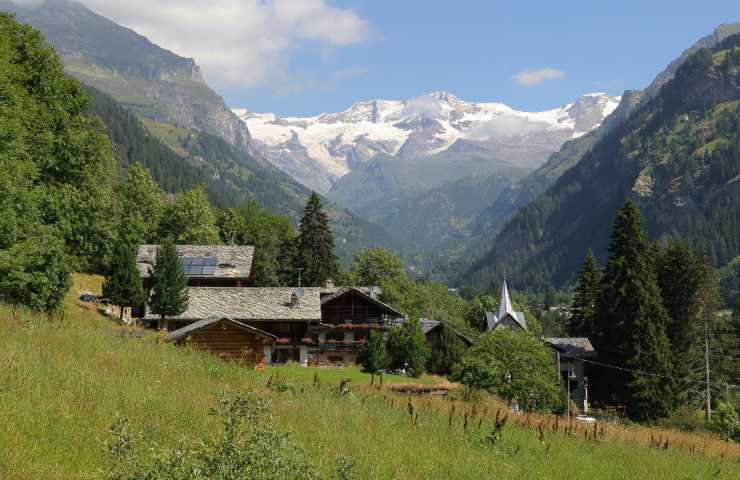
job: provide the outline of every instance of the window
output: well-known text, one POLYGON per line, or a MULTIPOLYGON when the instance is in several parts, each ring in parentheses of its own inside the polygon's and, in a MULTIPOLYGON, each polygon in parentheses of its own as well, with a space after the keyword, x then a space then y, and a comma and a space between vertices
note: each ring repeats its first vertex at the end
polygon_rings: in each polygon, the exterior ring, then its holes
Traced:
POLYGON ((333 341, 344 341, 345 336, 344 332, 340 331, 328 331, 325 336, 326 341, 332 340, 333 341))

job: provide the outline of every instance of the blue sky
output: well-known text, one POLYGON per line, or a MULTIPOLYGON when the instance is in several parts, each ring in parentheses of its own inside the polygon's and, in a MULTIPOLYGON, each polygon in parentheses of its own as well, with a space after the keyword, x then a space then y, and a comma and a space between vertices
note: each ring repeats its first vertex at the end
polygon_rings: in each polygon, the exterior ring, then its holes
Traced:
POLYGON ((619 95, 626 89, 642 89, 669 62, 700 37, 711 32, 718 24, 740 21, 740 1, 669 2, 659 1, 582 2, 578 1, 436 1, 332 0, 331 7, 351 10, 370 26, 362 41, 346 46, 331 46, 310 40, 300 42, 290 51, 288 71, 294 82, 291 89, 263 86, 215 85, 230 106, 247 108, 254 111, 303 116, 344 109, 355 101, 379 98, 408 99, 433 90, 444 90, 470 101, 500 101, 522 110, 542 110, 570 102, 582 93, 598 91, 619 95), (533 87, 517 84, 512 77, 520 71, 547 68, 563 71, 564 78, 553 78, 533 87))

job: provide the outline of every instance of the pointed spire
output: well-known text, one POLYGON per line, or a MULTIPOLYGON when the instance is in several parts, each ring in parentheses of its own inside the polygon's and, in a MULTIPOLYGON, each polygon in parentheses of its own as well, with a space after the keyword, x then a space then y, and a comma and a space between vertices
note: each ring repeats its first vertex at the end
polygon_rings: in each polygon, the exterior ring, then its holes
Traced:
POLYGON ((503 284, 501 295, 497 311, 497 318, 501 319, 507 313, 513 314, 513 308, 507 286, 505 278, 503 284))

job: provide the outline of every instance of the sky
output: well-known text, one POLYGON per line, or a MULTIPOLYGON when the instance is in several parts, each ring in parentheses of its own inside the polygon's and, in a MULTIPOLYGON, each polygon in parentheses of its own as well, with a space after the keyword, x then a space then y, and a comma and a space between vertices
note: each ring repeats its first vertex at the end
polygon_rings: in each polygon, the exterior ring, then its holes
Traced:
MULTIPOLYGON (((740 1, 710 0, 575 1, 423 0, 116 0, 79 0, 97 12, 144 35, 157 44, 180 55, 195 58, 209 84, 223 96, 228 106, 259 112, 274 112, 284 116, 308 116, 343 110, 355 102, 376 99, 410 99, 432 91, 447 91, 467 101, 499 101, 519 110, 540 111, 570 103, 583 93, 598 92, 620 95, 626 89, 643 89, 672 59, 719 24, 740 21, 740 1)), ((14 0, 20 3, 36 3, 41 0, 14 0)))

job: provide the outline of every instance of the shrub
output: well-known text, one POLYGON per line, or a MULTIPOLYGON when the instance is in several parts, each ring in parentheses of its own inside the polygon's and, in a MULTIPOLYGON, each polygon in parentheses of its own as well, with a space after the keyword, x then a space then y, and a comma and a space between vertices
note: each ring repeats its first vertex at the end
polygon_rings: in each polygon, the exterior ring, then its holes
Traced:
POLYGON ((499 329, 481 336, 477 343, 468 350, 460 363, 454 366, 451 379, 473 388, 485 390, 508 401, 517 400, 523 409, 529 411, 561 411, 564 406, 562 390, 555 382, 553 363, 550 352, 542 343, 523 332, 512 331, 508 329, 499 329))
MULTIPOLYGON (((112 438, 106 443, 109 465, 103 477, 109 480, 235 480, 240 479, 263 480, 279 479, 296 480, 317 480, 321 477, 305 452, 291 442, 288 434, 277 431, 273 426, 268 415, 269 402, 252 391, 244 395, 237 395, 232 398, 222 396, 215 412, 223 416, 223 431, 219 438, 208 438, 189 445, 181 445, 175 449, 167 449, 156 446, 144 445, 140 434, 137 438, 131 435, 129 421, 125 417, 116 421, 110 430, 112 438)), ((335 478, 344 479, 353 478, 353 465, 350 459, 343 459, 335 472, 335 478)))

